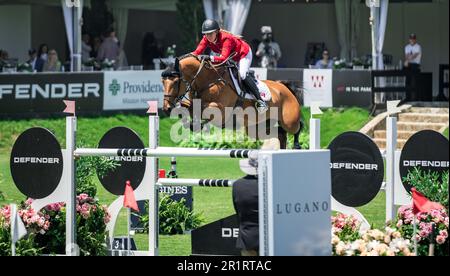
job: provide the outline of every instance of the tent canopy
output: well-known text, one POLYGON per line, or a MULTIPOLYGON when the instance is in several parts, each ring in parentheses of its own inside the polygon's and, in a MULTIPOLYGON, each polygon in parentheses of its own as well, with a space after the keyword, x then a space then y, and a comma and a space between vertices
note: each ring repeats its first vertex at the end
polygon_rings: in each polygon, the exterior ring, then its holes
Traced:
MULTIPOLYGON (((176 0, 107 0, 106 3, 112 7, 117 8, 121 8, 141 10, 149 10, 172 11, 176 11, 176 0)), ((61 0, 0 0, 0 5, 16 5, 25 4, 30 5, 34 4, 38 5, 55 6, 61 6, 61 0)), ((89 8, 91 0, 84 0, 84 5, 89 8)))

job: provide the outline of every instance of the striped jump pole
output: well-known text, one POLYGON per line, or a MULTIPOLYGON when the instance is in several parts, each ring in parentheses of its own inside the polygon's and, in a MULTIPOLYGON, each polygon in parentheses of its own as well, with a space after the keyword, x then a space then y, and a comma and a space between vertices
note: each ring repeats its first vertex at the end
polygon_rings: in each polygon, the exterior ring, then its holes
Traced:
POLYGON ((110 149, 104 148, 100 149, 96 148, 80 148, 75 150, 74 155, 79 157, 90 156, 127 156, 160 157, 214 157, 237 158, 247 158, 257 156, 257 150, 239 149, 222 149, 200 148, 163 147, 157 147, 153 149, 149 148, 143 149, 110 149))
POLYGON ((236 180, 218 179, 186 179, 160 178, 157 183, 157 185, 162 186, 191 186, 212 187, 232 187, 235 181, 236 180))

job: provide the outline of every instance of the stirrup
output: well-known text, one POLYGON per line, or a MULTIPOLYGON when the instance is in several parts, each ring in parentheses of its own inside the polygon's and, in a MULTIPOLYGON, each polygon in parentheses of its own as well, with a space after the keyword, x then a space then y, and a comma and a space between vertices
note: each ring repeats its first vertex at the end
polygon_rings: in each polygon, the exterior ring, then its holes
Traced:
POLYGON ((255 104, 255 106, 256 108, 259 113, 263 113, 267 111, 268 110, 268 106, 265 102, 261 100, 257 100, 255 104))

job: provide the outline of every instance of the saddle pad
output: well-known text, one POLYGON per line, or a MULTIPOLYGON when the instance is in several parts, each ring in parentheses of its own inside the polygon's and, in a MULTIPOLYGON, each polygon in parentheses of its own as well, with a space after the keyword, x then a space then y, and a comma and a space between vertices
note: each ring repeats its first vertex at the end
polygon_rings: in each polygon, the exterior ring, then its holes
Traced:
MULTIPOLYGON (((271 99, 271 95, 270 90, 266 83, 262 82, 264 81, 257 80, 257 86, 263 100, 266 101, 270 101, 271 99)), ((231 68, 229 68, 230 74, 237 93, 240 97, 243 97, 243 92, 235 76, 232 72, 231 68)), ((244 98, 246 99, 255 100, 254 96, 249 93, 245 93, 244 98)))

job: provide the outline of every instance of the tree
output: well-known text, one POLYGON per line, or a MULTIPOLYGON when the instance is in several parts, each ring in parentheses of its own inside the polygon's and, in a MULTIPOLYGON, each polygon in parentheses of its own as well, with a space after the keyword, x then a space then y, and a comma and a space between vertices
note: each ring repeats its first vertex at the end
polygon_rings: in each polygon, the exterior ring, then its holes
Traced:
POLYGON ((188 52, 193 51, 200 40, 202 38, 201 33, 201 25, 205 18, 202 0, 178 0, 176 4, 177 10, 177 22, 180 29, 181 37, 181 42, 182 44, 180 48, 182 52, 188 52))

